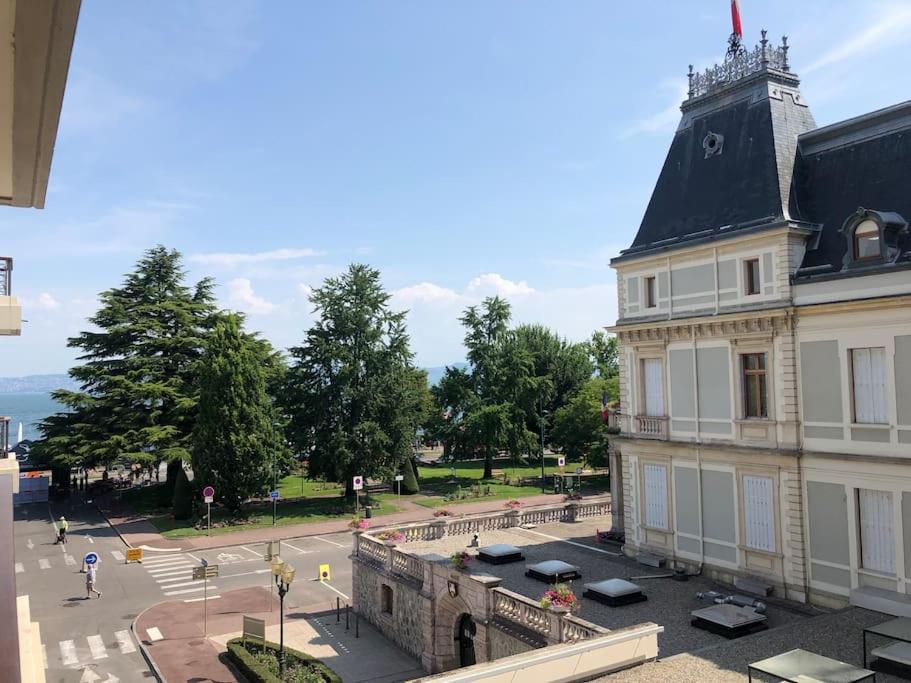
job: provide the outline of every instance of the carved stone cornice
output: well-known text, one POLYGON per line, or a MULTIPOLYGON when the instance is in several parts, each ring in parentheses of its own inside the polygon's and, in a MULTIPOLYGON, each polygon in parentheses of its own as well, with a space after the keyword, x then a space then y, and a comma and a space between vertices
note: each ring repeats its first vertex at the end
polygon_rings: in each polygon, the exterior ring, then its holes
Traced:
POLYGON ((790 333, 794 327, 794 318, 791 310, 777 310, 746 315, 688 321, 679 320, 618 329, 616 331, 621 345, 639 345, 701 339, 759 337, 767 337, 790 333))

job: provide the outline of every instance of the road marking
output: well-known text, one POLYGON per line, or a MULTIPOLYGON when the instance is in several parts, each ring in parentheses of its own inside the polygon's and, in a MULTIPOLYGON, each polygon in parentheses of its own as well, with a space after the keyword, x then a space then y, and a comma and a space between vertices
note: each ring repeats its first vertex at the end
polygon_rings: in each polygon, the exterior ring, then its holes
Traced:
POLYGON ((169 556, 171 557, 157 558, 148 558, 144 559, 144 564, 155 567, 158 566, 170 564, 178 562, 187 562, 186 558, 179 556, 169 556))
POLYGON ((190 553, 186 553, 187 556, 191 558, 198 563, 202 563, 201 559, 190 553))
POLYGON ((138 546, 146 551, 153 552, 180 552, 182 548, 156 548, 145 545, 138 546))
POLYGON ((622 553, 608 551, 572 541, 564 539, 528 529, 522 529, 522 531, 553 540, 561 542, 598 553, 614 556, 622 556, 622 553))
POLYGON ((151 627, 146 629, 147 634, 150 640, 154 642, 163 639, 163 635, 157 627, 151 627))
POLYGON ((15 562, 15 573, 24 573, 24 567, 22 563, 21 562, 17 562, 16 564, 15 562))
POLYGON ((250 553, 256 557, 257 559, 261 559, 263 557, 263 553, 258 553, 245 546, 238 546, 242 549, 250 553))
POLYGON ((180 570, 184 571, 192 568, 194 565, 188 562, 179 562, 181 563, 176 563, 165 566, 152 568, 147 568, 148 574, 157 575, 176 570, 180 570))
POLYGON ((266 569, 261 569, 247 572, 243 572, 235 574, 223 574, 218 578, 230 578, 249 575, 260 574, 271 572, 271 568, 264 568, 266 569))
MULTIPOLYGON (((203 583, 203 579, 196 580, 186 581, 182 583, 174 583, 160 587, 163 589, 179 588, 181 587, 197 585, 203 583)), ((178 578, 176 579, 171 579, 168 581, 179 581, 183 579, 178 578)))
POLYGON ((92 657, 95 660, 107 658, 108 657, 102 637, 99 635, 92 635, 87 637, 87 639, 92 657))
POLYGON ((43 558, 39 559, 39 567, 42 569, 50 569, 51 566, 49 560, 46 558, 43 558))
POLYGON ((320 581, 319 583, 324 586, 335 592, 343 597, 347 600, 351 598, 330 584, 326 582, 320 581))
POLYGON ((64 555, 66 565, 71 566, 75 566, 76 562, 75 558, 71 555, 67 554, 64 555))
POLYGON ((62 663, 65 666, 69 666, 78 665, 79 661, 76 652, 74 640, 59 641, 59 647, 61 655, 62 663))
POLYGON ((119 649, 122 654, 127 654, 135 652, 136 648, 127 630, 116 631, 114 635, 118 642, 119 649))
POLYGON ((336 542, 325 539, 319 536, 314 536, 313 538, 333 545, 337 547, 343 548, 347 547, 346 545, 337 543, 336 542))
MULTIPOLYGON (((189 579, 192 577, 192 572, 187 572, 179 575, 172 576, 165 578, 160 579, 156 579, 156 583, 163 584, 172 583, 176 581, 181 581, 189 579)), ((168 586, 164 586, 165 589, 168 586)))
POLYGON ((27 545, 26 543, 28 549, 31 550, 34 548, 34 544, 31 538, 30 537, 27 541, 27 545))
POLYGON ((117 550, 112 550, 111 553, 115 560, 120 561, 124 561, 125 557, 121 551, 117 550))
POLYGON ((182 568, 173 571, 161 572, 154 574, 152 574, 153 578, 181 575, 188 576, 192 574, 191 568, 182 568))
POLYGON ((89 543, 94 544, 94 540, 93 540, 92 536, 87 533, 86 532, 85 537, 89 542, 89 543))
POLYGON ((297 551, 302 554, 309 554, 315 551, 304 550, 286 541, 281 541, 282 545, 287 546, 297 551))
MULTIPOLYGON (((184 589, 177 591, 165 592, 164 595, 169 596, 185 594, 204 590, 205 586, 199 586, 195 588, 184 589)), ((213 586, 209 586, 208 589, 211 590, 217 590, 217 587, 213 586)))
POLYGON ((148 564, 149 563, 143 562, 144 566, 150 571, 152 571, 171 568, 183 565, 192 566, 193 563, 184 558, 179 558, 165 562, 148 564))
POLYGON ((43 666, 45 670, 48 668, 48 662, 46 645, 43 643, 41 644, 42 652, 42 656, 43 666))
POLYGON ((219 595, 215 595, 213 596, 209 596, 206 598, 200 598, 184 599, 183 602, 186 603, 192 603, 207 600, 211 601, 222 597, 219 595))

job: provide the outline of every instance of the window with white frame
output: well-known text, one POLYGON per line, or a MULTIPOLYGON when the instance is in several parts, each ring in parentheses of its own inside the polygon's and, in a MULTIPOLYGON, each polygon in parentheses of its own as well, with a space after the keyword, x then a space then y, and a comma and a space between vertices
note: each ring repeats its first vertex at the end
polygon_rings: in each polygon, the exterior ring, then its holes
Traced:
POLYGON ((644 278, 645 298, 645 306, 648 308, 655 308, 657 305, 657 299, 656 278, 653 276, 644 278))
POLYGON ((852 378, 854 422, 869 424, 888 424, 888 418, 886 386, 885 351, 883 347, 876 348, 859 348, 850 350, 852 378))
POLYGON ((652 528, 669 529, 668 510, 667 468, 660 465, 646 464, 643 468, 644 491, 645 495, 644 505, 645 511, 645 525, 652 528))
POLYGON ((861 549, 861 564, 863 568, 887 574, 895 574, 895 538, 893 524, 892 492, 863 489, 857 489, 857 495, 859 526, 859 538, 861 549))
POLYGON ((751 548, 771 552, 775 552, 775 521, 773 493, 774 489, 773 478, 749 475, 743 477, 743 498, 745 535, 744 546, 751 548))
POLYGON ((645 416, 660 417, 665 416, 665 408, 663 372, 663 364, 661 359, 657 358, 642 359, 643 395, 643 410, 645 416))

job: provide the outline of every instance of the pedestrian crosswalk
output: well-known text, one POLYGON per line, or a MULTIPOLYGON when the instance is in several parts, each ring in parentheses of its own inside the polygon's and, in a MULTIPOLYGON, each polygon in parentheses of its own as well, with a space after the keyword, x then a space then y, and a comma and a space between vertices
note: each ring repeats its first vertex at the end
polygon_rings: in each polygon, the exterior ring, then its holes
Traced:
POLYGON ((81 638, 58 641, 56 652, 46 644, 42 644, 45 668, 78 668, 109 657, 109 652, 118 652, 124 655, 136 652, 136 645, 130 632, 126 629, 113 632, 112 638, 99 634, 89 635, 81 638))
POLYGON ((193 580, 193 567, 200 566, 189 557, 183 554, 148 558, 143 559, 143 566, 158 585, 165 597, 173 597, 201 593, 207 589, 211 592, 218 589, 210 580, 207 585, 203 580, 193 580))

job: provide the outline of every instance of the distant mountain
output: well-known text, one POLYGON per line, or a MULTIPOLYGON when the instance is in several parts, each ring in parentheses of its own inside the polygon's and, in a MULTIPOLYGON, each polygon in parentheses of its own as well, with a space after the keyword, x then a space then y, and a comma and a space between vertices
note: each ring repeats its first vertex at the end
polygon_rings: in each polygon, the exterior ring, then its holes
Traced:
MULTIPOLYGON (((424 368, 428 375, 428 381, 431 386, 438 384, 445 372, 447 366, 438 366, 432 367, 424 368)), ((451 363, 449 367, 462 368, 466 368, 468 367, 467 363, 461 362, 451 363)))
POLYGON ((78 389, 78 385, 66 374, 47 374, 43 375, 31 375, 19 377, 0 377, 0 394, 31 393, 46 393, 60 388, 74 390, 78 389))

